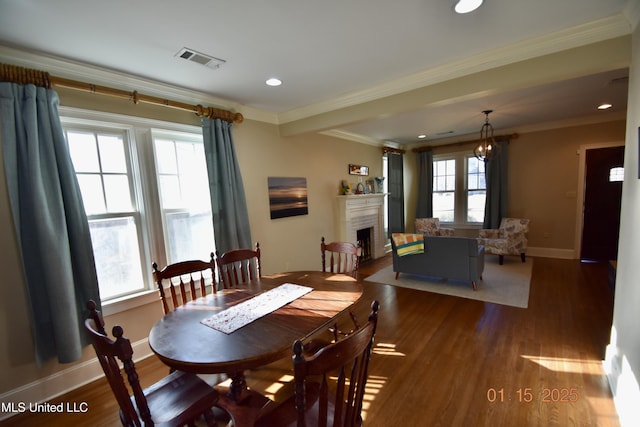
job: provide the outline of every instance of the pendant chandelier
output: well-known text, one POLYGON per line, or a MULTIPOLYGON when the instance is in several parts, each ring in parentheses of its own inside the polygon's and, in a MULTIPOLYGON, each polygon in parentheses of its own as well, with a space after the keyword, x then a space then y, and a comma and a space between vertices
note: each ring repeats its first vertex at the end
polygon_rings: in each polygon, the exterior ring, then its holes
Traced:
POLYGON ((480 133, 480 143, 475 147, 474 152, 475 157, 482 161, 486 162, 497 152, 498 148, 493 136, 494 132, 492 125, 489 122, 489 114, 494 110, 485 110, 481 112, 485 115, 485 123, 482 125, 480 133))

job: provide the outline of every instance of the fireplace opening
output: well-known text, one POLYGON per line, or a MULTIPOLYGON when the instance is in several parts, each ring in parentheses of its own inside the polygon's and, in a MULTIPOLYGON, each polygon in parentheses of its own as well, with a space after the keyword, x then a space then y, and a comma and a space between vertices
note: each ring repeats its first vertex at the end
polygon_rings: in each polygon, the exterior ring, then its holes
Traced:
POLYGON ((356 231, 356 237, 361 249, 360 262, 371 260, 373 258, 372 249, 372 227, 361 229, 356 231))

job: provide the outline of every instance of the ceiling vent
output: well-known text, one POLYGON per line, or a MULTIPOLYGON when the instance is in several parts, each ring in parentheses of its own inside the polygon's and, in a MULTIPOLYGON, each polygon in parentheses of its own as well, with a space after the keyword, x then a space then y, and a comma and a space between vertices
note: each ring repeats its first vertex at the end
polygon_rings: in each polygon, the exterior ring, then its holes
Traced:
POLYGON ((227 61, 207 55, 188 48, 182 48, 175 56, 180 58, 194 62, 208 67, 212 69, 217 69, 227 61))

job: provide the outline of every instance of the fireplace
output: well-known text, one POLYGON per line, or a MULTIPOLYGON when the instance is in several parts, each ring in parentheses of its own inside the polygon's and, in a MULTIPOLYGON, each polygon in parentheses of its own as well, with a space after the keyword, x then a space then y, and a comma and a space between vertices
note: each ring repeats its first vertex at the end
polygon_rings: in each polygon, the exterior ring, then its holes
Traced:
MULTIPOLYGON (((383 210, 385 194, 379 193, 372 194, 341 196, 337 196, 338 202, 337 220, 336 223, 338 228, 337 235, 338 240, 356 243, 358 240, 362 240, 358 235, 359 229, 361 238, 364 233, 368 233, 368 239, 366 251, 370 259, 375 259, 383 256, 385 244, 383 220, 383 210)), ((365 249, 363 248, 363 256, 365 249)))
POLYGON ((359 241, 361 251, 360 258, 360 262, 367 261, 373 259, 371 237, 373 227, 366 228, 357 230, 356 235, 358 243, 359 241))

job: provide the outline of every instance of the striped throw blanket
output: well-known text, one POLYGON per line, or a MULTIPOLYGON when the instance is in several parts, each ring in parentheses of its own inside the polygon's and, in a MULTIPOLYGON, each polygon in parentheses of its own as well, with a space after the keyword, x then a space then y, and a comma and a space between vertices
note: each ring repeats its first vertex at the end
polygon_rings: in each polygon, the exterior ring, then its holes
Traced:
POLYGON ((424 241, 423 234, 392 233, 392 239, 393 239, 397 254, 400 256, 405 256, 407 255, 424 253, 424 241))

